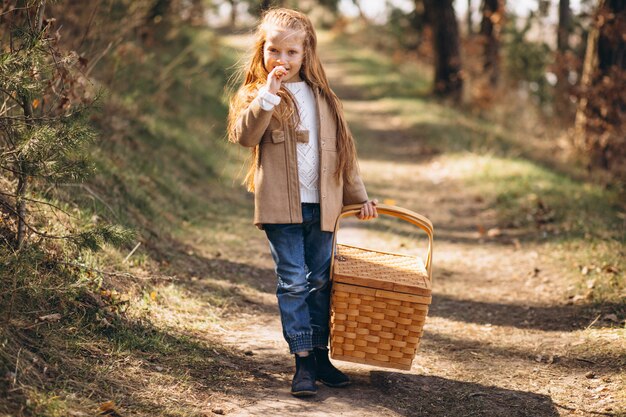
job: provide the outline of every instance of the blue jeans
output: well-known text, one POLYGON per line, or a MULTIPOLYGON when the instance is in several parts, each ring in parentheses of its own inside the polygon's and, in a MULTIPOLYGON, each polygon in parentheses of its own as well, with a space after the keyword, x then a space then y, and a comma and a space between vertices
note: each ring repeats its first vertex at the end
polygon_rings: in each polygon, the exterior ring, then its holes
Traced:
POLYGON ((328 343, 329 329, 330 281, 330 269, 333 233, 320 230, 320 204, 302 203, 303 222, 298 224, 264 224, 263 227, 269 240, 270 250, 276 266, 275 270, 278 278, 277 295, 284 337, 289 345, 290 352, 310 351, 315 347, 326 347, 328 343))

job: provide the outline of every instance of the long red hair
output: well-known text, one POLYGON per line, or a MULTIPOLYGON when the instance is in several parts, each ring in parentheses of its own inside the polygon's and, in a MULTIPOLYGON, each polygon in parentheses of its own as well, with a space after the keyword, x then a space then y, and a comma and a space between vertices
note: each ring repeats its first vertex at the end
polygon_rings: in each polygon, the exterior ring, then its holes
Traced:
MULTIPOLYGON (((259 88, 263 86, 267 80, 268 72, 264 64, 264 47, 267 34, 273 29, 289 29, 304 32, 304 57, 302 66, 300 70, 300 76, 314 91, 318 91, 322 97, 326 99, 335 118, 337 127, 337 139, 338 167, 335 173, 337 180, 343 175, 345 181, 352 181, 350 173, 357 168, 355 144, 345 119, 341 102, 330 87, 327 77, 317 53, 317 37, 313 26, 309 18, 302 13, 294 10, 282 8, 275 8, 265 12, 256 30, 256 39, 248 60, 242 71, 245 75, 243 83, 231 99, 228 118, 228 137, 230 141, 236 142, 235 128, 240 115, 255 97, 259 88)), ((285 87, 282 85, 278 93, 282 101, 274 113, 279 119, 285 128, 294 131, 299 122, 297 107, 293 97, 285 87)), ((249 191, 254 191, 254 177, 258 162, 258 145, 252 149, 248 171, 244 181, 249 191)))

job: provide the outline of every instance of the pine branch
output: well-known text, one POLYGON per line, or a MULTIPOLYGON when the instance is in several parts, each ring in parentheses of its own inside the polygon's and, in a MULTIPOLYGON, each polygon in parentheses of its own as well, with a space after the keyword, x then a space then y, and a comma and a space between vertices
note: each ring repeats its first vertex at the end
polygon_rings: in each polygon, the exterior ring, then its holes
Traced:
MULTIPOLYGON (((53 235, 38 231, 38 230, 33 227, 20 215, 16 209, 15 209, 9 204, 1 200, 0 199, 0 204, 16 215, 22 224, 28 229, 35 234, 45 238, 56 239, 60 240, 63 239, 67 239, 71 237, 71 235, 61 236, 53 235)), ((20 247, 18 241, 18 250, 20 247)))
POLYGON ((83 184, 55 184, 58 186, 74 187, 78 187, 83 189, 92 196, 105 206, 107 208, 108 208, 111 213, 115 218, 115 219, 119 221, 118 215, 116 213, 111 206, 89 187, 87 185, 83 184))
POLYGON ((5 12, 1 13, 0 12, 0 17, 7 14, 12 13, 19 10, 26 10, 32 7, 33 6, 26 6, 22 7, 16 7, 5 12))
MULTIPOLYGON (((52 207, 60 211, 65 214, 69 217, 74 218, 76 219, 77 217, 57 206, 51 203, 41 200, 34 199, 26 197, 22 197, 27 201, 52 207)), ((10 197, 17 198, 17 195, 0 191, 0 194, 6 196, 10 197)))
POLYGON ((104 275, 120 277, 132 278, 132 279, 148 281, 151 280, 167 280, 174 281, 178 279, 176 276, 158 275, 154 275, 146 278, 140 277, 130 273, 124 272, 118 272, 101 270, 96 268, 90 267, 84 264, 72 262, 63 262, 59 261, 58 263, 64 265, 77 267, 81 268, 85 270, 95 272, 104 275))
MULTIPOLYGON (((5 207, 20 219, 22 224, 33 233, 44 238, 70 241, 80 248, 86 248, 95 251, 100 250, 103 243, 109 243, 118 246, 128 242, 136 235, 133 231, 117 226, 106 225, 90 230, 75 234, 71 234, 60 236, 41 232, 32 226, 9 204, 0 199, 0 205, 5 207)), ((18 251, 20 248, 18 241, 18 251)))

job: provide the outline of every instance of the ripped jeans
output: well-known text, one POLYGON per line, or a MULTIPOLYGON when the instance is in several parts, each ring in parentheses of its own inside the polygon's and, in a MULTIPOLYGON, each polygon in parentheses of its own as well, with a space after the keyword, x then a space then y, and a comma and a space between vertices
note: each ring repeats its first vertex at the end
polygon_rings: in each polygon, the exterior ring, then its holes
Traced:
POLYGON ((284 337, 288 344, 291 353, 311 350, 315 347, 327 347, 329 334, 330 273, 333 233, 320 230, 320 205, 315 203, 302 203, 303 222, 298 224, 264 224, 263 227, 269 240, 270 250, 276 266, 275 270, 278 278, 277 295, 284 337))

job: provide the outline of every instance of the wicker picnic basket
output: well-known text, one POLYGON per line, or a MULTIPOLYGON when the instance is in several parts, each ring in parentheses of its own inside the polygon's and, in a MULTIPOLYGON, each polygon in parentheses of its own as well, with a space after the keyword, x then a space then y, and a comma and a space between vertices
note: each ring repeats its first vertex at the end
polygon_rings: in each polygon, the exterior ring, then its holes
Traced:
MULTIPOLYGON (((338 244, 331 265, 332 290, 331 294, 330 345, 331 358, 335 359, 389 368, 409 370, 423 334, 423 327, 431 300, 432 255, 433 225, 427 218, 404 208, 379 204, 377 208, 378 213, 399 218, 412 224, 425 231, 428 237, 428 247, 425 265, 419 257, 377 251, 346 245, 338 244)), ((341 218, 359 213, 361 205, 350 205, 344 207, 335 225, 335 240, 341 218)))

